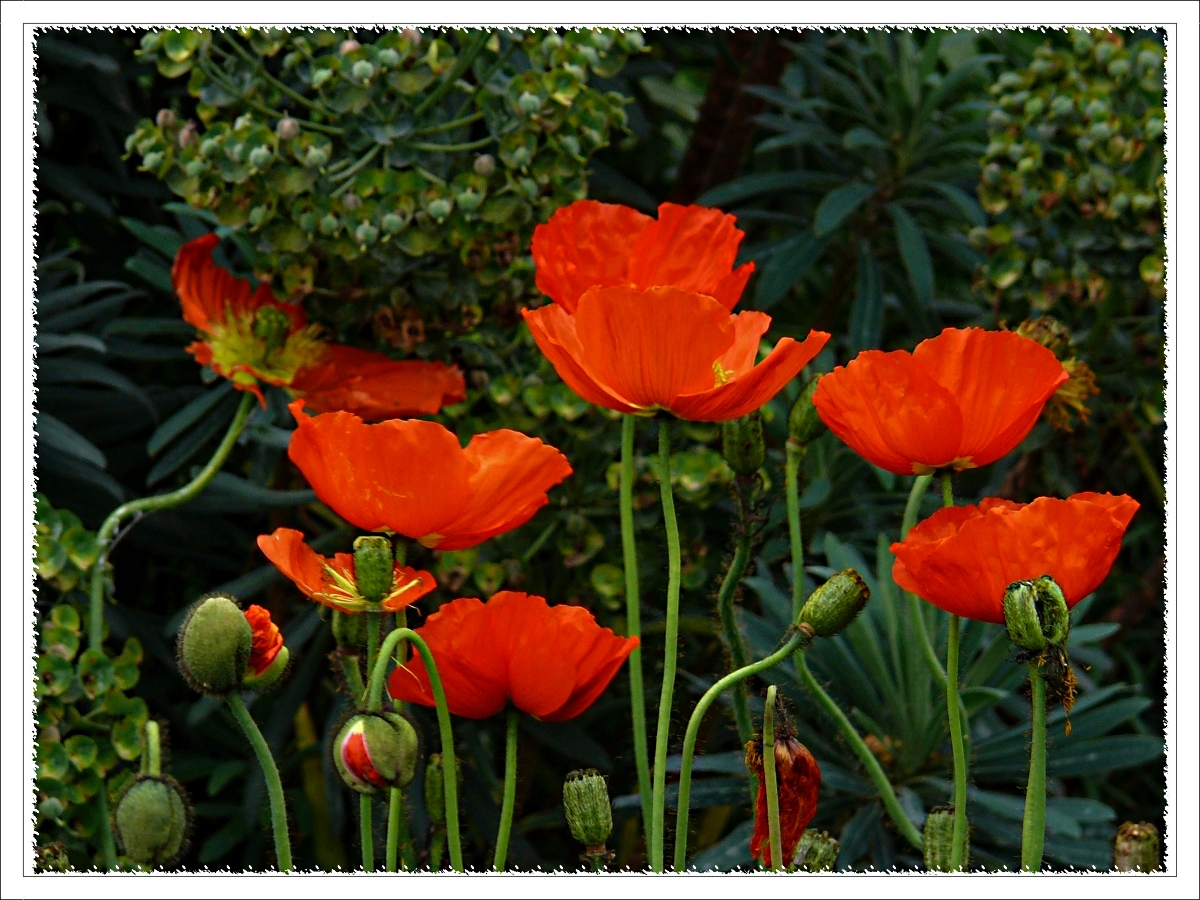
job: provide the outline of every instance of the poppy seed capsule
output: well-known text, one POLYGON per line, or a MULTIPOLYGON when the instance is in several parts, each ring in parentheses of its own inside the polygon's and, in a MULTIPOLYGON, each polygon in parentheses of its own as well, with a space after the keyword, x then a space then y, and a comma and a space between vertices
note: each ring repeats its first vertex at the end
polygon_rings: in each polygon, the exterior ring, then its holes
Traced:
POLYGON ((816 390, 819 378, 812 378, 801 392, 791 409, 788 420, 790 441, 805 447, 827 430, 813 403, 813 395, 816 390))
POLYGON ((568 824, 574 838, 590 850, 594 848, 602 849, 612 831, 611 806, 605 778, 594 769, 575 770, 567 775, 563 789, 563 807, 568 824))
POLYGON ((339 647, 357 650, 365 647, 367 642, 367 629, 366 620, 363 615, 345 613, 334 609, 332 616, 332 632, 339 647))
POLYGON ((252 646, 252 629, 236 602, 228 596, 217 594, 201 598, 192 608, 180 630, 177 645, 177 657, 181 672, 193 689, 210 696, 222 697, 241 688, 252 646))
POLYGON ((805 602, 800 612, 799 623, 810 627, 815 635, 822 637, 832 637, 845 629, 866 605, 870 596, 870 590, 855 569, 847 569, 834 575, 814 591, 805 602))
POLYGON ((179 856, 185 844, 190 825, 190 812, 186 794, 172 778, 142 775, 138 777, 119 799, 113 818, 114 830, 126 856, 142 865, 157 866, 168 864, 179 856))
MULTIPOLYGON (((931 810, 925 820, 922 838, 925 868, 929 871, 954 872, 951 866, 953 843, 954 807, 942 807, 931 810)), ((969 844, 960 868, 967 869, 969 864, 969 844)))
POLYGON ((826 832, 811 828, 806 830, 802 836, 795 855, 795 864, 798 869, 809 872, 832 871, 836 862, 840 848, 840 843, 826 832))
POLYGON ((1120 826, 1114 839, 1113 860, 1115 870, 1120 871, 1153 872, 1159 869, 1159 835, 1154 825, 1146 822, 1139 823, 1125 822, 1120 826))
POLYGON ((371 795, 390 787, 403 787, 414 778, 417 753, 417 736, 411 724, 401 714, 366 712, 356 714, 343 725, 334 742, 333 751, 334 762, 346 784, 359 793, 371 795))
POLYGON ((1050 576, 1042 576, 1034 580, 1013 582, 1008 588, 1003 599, 1003 610, 1006 628, 1012 643, 1023 650, 1039 653, 1048 646, 1060 646, 1065 643, 1069 630, 1069 611, 1061 589, 1050 576))
POLYGON ((722 423, 722 454, 727 464, 737 475, 746 477, 753 476, 765 463, 765 449, 763 437, 761 412, 756 411, 740 418, 728 420, 722 423))
POLYGON ((365 535, 357 538, 354 542, 355 574, 357 588, 362 597, 370 603, 378 603, 391 592, 393 581, 393 560, 391 543, 387 537, 379 535, 365 535))

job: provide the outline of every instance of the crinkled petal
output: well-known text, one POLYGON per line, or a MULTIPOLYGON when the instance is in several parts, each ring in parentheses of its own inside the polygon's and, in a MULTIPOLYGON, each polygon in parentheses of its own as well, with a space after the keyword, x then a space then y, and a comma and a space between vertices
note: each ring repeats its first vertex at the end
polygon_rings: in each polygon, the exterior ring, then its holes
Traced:
POLYGON ((735 333, 734 343, 730 348, 719 360, 722 369, 731 379, 743 376, 753 369, 762 338, 770 328, 772 318, 765 313, 756 311, 744 311, 732 317, 735 333))
POLYGON ((285 312, 291 318, 293 331, 305 326, 306 321, 302 307, 278 302, 265 282, 254 290, 249 281, 238 278, 215 264, 212 259, 213 252, 219 243, 219 238, 214 232, 184 244, 178 252, 172 268, 172 279, 181 303, 184 320, 200 331, 208 334, 231 314, 237 316, 252 314, 262 306, 272 305, 285 312))
POLYGON ((301 532, 294 529, 281 527, 268 535, 260 535, 257 539, 257 545, 270 562, 286 577, 290 580, 309 598, 316 599, 325 591, 325 578, 324 567, 326 560, 307 545, 301 532))
POLYGON ((552 364, 563 381, 583 399, 596 405, 626 413, 637 412, 637 408, 604 387, 597 384, 579 362, 582 352, 576 332, 574 318, 558 305, 554 304, 535 310, 523 310, 522 314, 538 347, 552 364))

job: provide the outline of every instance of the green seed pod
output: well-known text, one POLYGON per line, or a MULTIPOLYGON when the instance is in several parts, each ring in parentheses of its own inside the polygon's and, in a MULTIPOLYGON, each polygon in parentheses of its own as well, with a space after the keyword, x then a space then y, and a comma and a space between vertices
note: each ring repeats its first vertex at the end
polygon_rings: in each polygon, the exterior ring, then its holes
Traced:
POLYGON ((612 813, 606 781, 595 769, 571 771, 567 776, 563 788, 563 802, 565 815, 572 835, 591 852, 602 850, 612 831, 612 813))
POLYGON ((334 762, 346 784, 358 792, 369 795, 390 787, 402 787, 410 782, 414 776, 418 745, 417 736, 411 724, 401 715, 394 713, 360 712, 350 717, 338 732, 333 745, 334 762))
POLYGON ((441 754, 430 754, 425 772, 424 788, 426 809, 432 824, 436 826, 446 826, 446 813, 444 792, 445 786, 445 772, 441 754))
POLYGON ((376 58, 379 64, 384 67, 389 67, 394 66, 400 62, 400 54, 395 50, 391 48, 386 48, 378 52, 376 58))
POLYGON ((725 460, 732 470, 738 475, 746 477, 752 476, 764 465, 765 459, 761 412, 755 411, 743 417, 722 422, 722 453, 725 460))
POLYGON ((164 159, 164 154, 160 152, 152 152, 145 155, 143 159, 143 168, 150 170, 155 169, 161 166, 164 159))
POLYGON ((292 325, 291 319, 286 312, 274 306, 265 306, 259 309, 255 317, 254 331, 256 336, 265 341, 269 348, 276 349, 283 346, 286 341, 292 325))
POLYGON ((193 689, 210 696, 221 697, 241 688, 251 651, 252 629, 235 600, 227 596, 216 594, 200 598, 192 608, 180 630, 177 645, 177 657, 181 672, 193 689))
POLYGON ((367 628, 365 616, 361 614, 348 614, 334 609, 332 617, 332 631, 339 647, 356 650, 364 648, 367 643, 367 628))
POLYGON ((804 832, 797 847, 795 858, 795 864, 798 869, 809 872, 832 871, 836 863, 840 847, 840 843, 826 832, 810 828, 804 832))
POLYGON ((1139 823, 1125 822, 1120 826, 1114 839, 1113 862, 1115 871, 1130 872, 1156 872, 1160 866, 1160 844, 1158 832, 1155 826, 1146 822, 1139 823))
POLYGON ((329 157, 329 153, 327 149, 320 147, 312 146, 305 151, 304 161, 306 165, 319 168, 325 165, 328 161, 329 157))
POLYGON ((340 230, 341 224, 338 218, 331 214, 327 214, 319 220, 319 228, 322 233, 327 236, 333 236, 340 230))
POLYGON ((827 430, 812 401, 820 378, 813 378, 808 383, 795 402, 789 414, 789 428, 790 440, 805 447, 827 430))
POLYGON ((523 92, 519 97, 517 103, 518 107, 527 115, 531 115, 537 112, 540 108, 542 104, 541 100, 535 95, 528 92, 523 92))
MULTIPOLYGON (((923 847, 925 867, 929 871, 953 872, 951 866, 953 839, 954 807, 942 807, 931 810, 926 819, 923 830, 923 847)), ((962 870, 969 868, 969 826, 968 828, 968 844, 962 863, 962 870)))
POLYGON ((368 603, 379 603, 393 588, 393 560, 391 543, 387 537, 379 535, 363 535, 354 540, 355 574, 358 591, 368 603))
POLYGON ((279 120, 276 126, 276 135, 282 140, 291 140, 298 136, 300 132, 300 122, 294 118, 289 116, 285 116, 279 120))
POLYGON ((151 866, 168 865, 182 854, 190 828, 190 805, 185 791, 173 778, 141 775, 135 780, 120 798, 113 815, 114 832, 123 849, 124 854, 139 864, 151 866))
POLYGON ((252 150, 248 157, 248 161, 251 167, 256 168, 261 168, 269 164, 273 155, 270 148, 263 146, 259 146, 252 150))
POLYGON ((475 173, 483 177, 487 177, 494 173, 496 166, 495 158, 489 154, 482 154, 475 159, 473 166, 475 173))
POLYGON ((406 221, 403 216, 393 213, 388 213, 382 217, 381 224, 384 231, 388 234, 395 234, 402 230, 406 225, 406 221))
POLYGON ((369 62, 365 60, 361 60, 353 64, 351 72, 357 81, 367 81, 374 75, 375 71, 374 66, 369 62))
POLYGON ((438 198, 430 202, 427 207, 428 214, 439 223, 449 216, 453 208, 451 200, 443 198, 438 198))
POLYGON ((1065 643, 1069 630, 1069 612, 1061 590, 1050 576, 1042 576, 1034 580, 1014 582, 1007 588, 1003 602, 1005 622, 1009 637, 1013 644, 1025 651, 1040 652, 1048 646, 1060 646, 1065 643))
POLYGON ((355 236, 359 243, 369 245, 373 244, 378 238, 378 229, 374 226, 368 223, 362 223, 357 228, 355 232, 355 236))
POLYGON ((809 626, 814 634, 821 637, 831 637, 846 629, 870 599, 870 590, 855 569, 846 569, 830 578, 812 593, 801 608, 799 624, 809 626))

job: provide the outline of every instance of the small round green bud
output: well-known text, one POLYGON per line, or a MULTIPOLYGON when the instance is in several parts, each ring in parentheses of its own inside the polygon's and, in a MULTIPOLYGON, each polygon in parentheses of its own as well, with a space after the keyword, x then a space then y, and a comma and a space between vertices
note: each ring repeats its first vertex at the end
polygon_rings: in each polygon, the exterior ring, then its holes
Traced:
POLYGON ((827 428, 818 413, 812 400, 820 378, 813 377, 801 392, 790 411, 788 420, 790 440, 802 446, 807 446, 824 432, 827 428))
POLYGON ((143 167, 150 170, 160 168, 164 159, 164 153, 155 151, 147 154, 143 158, 143 167))
POLYGON ((362 223, 355 229, 355 236, 360 244, 370 245, 376 242, 379 232, 376 227, 368 223, 362 223))
POLYGON ((238 605, 231 597, 217 594, 201 598, 192 608, 179 632, 177 654, 180 670, 193 689, 210 696, 222 697, 241 688, 251 651, 252 629, 238 605))
POLYGON ((200 142, 199 150, 200 155, 206 158, 210 158, 216 155, 221 149, 221 142, 213 138, 207 138, 200 142))
POLYGON ((475 173, 483 177, 488 177, 495 172, 496 165, 495 158, 489 154, 482 154, 475 159, 473 166, 475 173))
POLYGON ((328 162, 329 156, 328 150, 322 147, 312 146, 307 149, 305 153, 304 161, 306 165, 319 168, 323 166, 328 162))
POLYGON ((298 120, 289 116, 285 116, 279 120, 276 126, 276 135, 281 140, 291 140, 297 137, 300 132, 300 124, 298 120))
POLYGON ((840 848, 840 843, 826 832, 810 828, 804 832, 797 847, 795 858, 795 864, 798 869, 809 872, 832 871, 836 863, 840 848))
POLYGON ((364 60, 360 60, 352 66, 352 74, 357 81, 367 81, 374 75, 375 69, 371 62, 364 60))
POLYGON ((138 776, 118 801, 113 817, 114 832, 126 856, 142 865, 155 866, 166 865, 177 859, 184 847, 190 828, 190 807, 184 789, 170 777, 138 776))
POLYGON ((351 38, 340 43, 338 50, 340 55, 345 55, 361 48, 361 44, 356 40, 351 38))
POLYGON ((358 591, 369 603, 378 603, 391 592, 393 584, 393 559, 391 543, 387 537, 380 535, 363 535, 354 540, 355 574, 358 591))
POLYGON ((722 454, 727 464, 737 475, 746 477, 753 476, 765 463, 765 447, 763 439, 762 417, 760 412, 754 411, 743 417, 722 422, 722 454))
POLYGON ((405 227, 406 221, 404 217, 395 213, 388 213, 382 217, 381 224, 384 232, 388 234, 394 234, 399 232, 405 227))
POLYGON ((311 233, 317 228, 318 220, 314 213, 310 212, 301 215, 297 220, 297 224, 303 231, 311 233))
POLYGON ((386 48, 378 52, 376 58, 379 64, 384 67, 389 67, 394 66, 401 60, 398 52, 391 48, 386 48))
POLYGON ((606 781, 595 769, 571 771, 567 776, 563 788, 563 803, 565 815, 572 835, 592 853, 602 851, 612 831, 612 813, 606 781))
POLYGON ((319 228, 322 233, 328 236, 333 236, 340 230, 341 224, 339 218, 331 214, 327 214, 320 219, 319 228))
POLYGON ((192 159, 184 165, 184 170, 188 177, 197 177, 203 173, 207 167, 204 161, 200 159, 192 159))
POLYGON ((1153 872, 1160 868, 1160 844, 1158 831, 1153 824, 1145 822, 1139 823, 1125 822, 1120 826, 1114 839, 1113 858, 1114 869, 1118 871, 1153 872))
POLYGON ((248 218, 250 225, 256 227, 262 224, 267 218, 269 214, 269 209, 265 206, 260 205, 252 208, 249 213, 248 218))
POLYGON ((443 198, 438 198, 433 200, 428 204, 427 209, 430 216, 440 223, 452 212, 452 204, 450 200, 443 198))
POLYGON ((847 628, 869 601, 870 591, 856 569, 846 569, 830 578, 812 593, 801 608, 799 624, 808 626, 816 636, 831 637, 847 628))
POLYGON ((482 195, 478 192, 472 189, 468 189, 456 195, 455 202, 460 209, 466 213, 474 212, 479 206, 483 199, 482 195))
POLYGON ((292 326, 291 317, 283 310, 274 306, 264 306, 258 310, 255 317, 254 330, 255 335, 262 340, 272 349, 282 347, 286 341, 292 326))
POLYGON ((1040 652, 1048 646, 1060 646, 1065 643, 1069 630, 1069 612, 1061 589, 1050 576, 1042 576, 1034 580, 1014 582, 1006 591, 1002 606, 1008 635, 1013 644, 1025 651, 1040 652))
POLYGON ((338 732, 333 745, 334 762, 346 784, 357 792, 369 795, 390 787, 403 787, 414 778, 418 744, 417 737, 412 725, 402 716, 396 713, 360 712, 350 717, 338 732))
POLYGON ((523 92, 518 99, 517 104, 521 111, 528 115, 534 114, 541 108, 542 102, 537 96, 528 92, 523 92))
POLYGON ((261 168, 267 166, 271 161, 273 154, 270 148, 265 146, 258 146, 251 151, 248 157, 249 164, 254 168, 261 168))
POLYGON ((314 88, 319 88, 333 76, 332 70, 327 68, 318 68, 313 73, 311 77, 311 83, 314 88))
POLYGON ((361 614, 348 614, 334 609, 332 616, 332 632, 339 647, 350 649, 360 649, 365 647, 367 642, 367 628, 365 616, 361 614))
MULTIPOLYGON (((953 845, 954 807, 942 807, 931 810, 925 820, 922 838, 925 868, 929 871, 949 872, 954 871, 951 866, 953 845)), ((969 844, 960 868, 964 870, 969 867, 969 844)))

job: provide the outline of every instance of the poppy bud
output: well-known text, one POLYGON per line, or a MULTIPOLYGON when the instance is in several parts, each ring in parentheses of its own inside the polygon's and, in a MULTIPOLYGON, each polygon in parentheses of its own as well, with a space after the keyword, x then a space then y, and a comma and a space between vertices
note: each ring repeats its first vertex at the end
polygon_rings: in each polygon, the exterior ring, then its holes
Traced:
POLYGON ((820 378, 813 378, 807 384, 793 405, 788 420, 790 440, 802 446, 806 446, 818 437, 827 429, 820 417, 813 402, 813 397, 820 378))
POLYGON ((360 649, 365 647, 367 642, 367 627, 365 618, 361 615, 344 613, 334 609, 332 617, 332 632, 339 647, 349 649, 360 649))
POLYGON ((829 578, 811 594, 801 609, 799 624, 809 626, 814 634, 821 637, 832 637, 847 628, 869 601, 870 590, 855 569, 847 569, 829 578))
POLYGON ((1113 860, 1115 870, 1125 872, 1152 872, 1159 869, 1159 835, 1154 825, 1146 822, 1139 823, 1125 822, 1119 828, 1114 840, 1113 860))
MULTIPOLYGON (((953 843, 954 807, 940 807, 930 811, 925 820, 922 838, 925 867, 929 871, 953 872, 951 866, 953 843)), ((964 855, 962 869, 968 868, 969 862, 969 845, 964 855)))
POLYGON ((586 847, 590 855, 601 854, 612 830, 611 806, 605 778, 594 769, 575 770, 567 775, 563 789, 563 807, 568 824, 574 838, 586 847))
POLYGON ((473 164, 473 170, 480 176, 487 177, 494 173, 496 166, 494 157, 489 154, 482 154, 476 158, 473 164))
POLYGON ((138 777, 123 794, 117 804, 113 818, 114 832, 123 849, 125 855, 137 863, 150 866, 165 865, 177 859, 184 847, 190 827, 190 807, 186 793, 180 785, 171 778, 143 775, 138 777))
POLYGON ((272 621, 269 612, 261 606, 252 605, 245 611, 244 615, 252 630, 252 644, 243 686, 249 689, 264 690, 275 684, 282 676, 288 665, 289 653, 279 629, 272 621))
POLYGON ((192 608, 179 632, 177 647, 177 658, 181 672, 193 689, 210 696, 222 697, 241 688, 252 648, 252 628, 235 601, 227 596, 216 594, 201 598, 192 608))
POLYGON ((254 331, 255 335, 266 343, 269 349, 277 349, 283 346, 286 342, 292 326, 292 320, 285 311, 274 306, 264 306, 258 310, 255 316, 254 331))
POLYGON ((391 592, 393 581, 393 560, 391 543, 387 537, 379 535, 365 535, 357 538, 354 543, 355 575, 358 590, 362 597, 370 603, 378 603, 391 592))
POLYGON ((177 120, 176 114, 170 109, 165 108, 159 110, 156 116, 155 121, 159 128, 168 129, 174 126, 177 120))
POLYGON ((358 793, 373 794, 388 787, 402 787, 410 782, 414 776, 417 753, 417 736, 411 724, 401 714, 364 712, 353 715, 343 726, 334 741, 334 761, 345 782, 358 793))
POLYGON ((276 134, 282 140, 291 140, 298 136, 300 132, 300 124, 298 120, 289 116, 285 116, 279 120, 276 126, 276 134))
POLYGON ((1046 575, 1032 580, 1015 582, 1008 587, 1003 600, 1003 610, 1006 627, 1011 641, 1022 650, 1039 653, 1048 646, 1060 646, 1065 643, 1069 630, 1069 612, 1062 591, 1052 577, 1046 575))
POLYGON ((763 438, 761 413, 756 411, 740 418, 728 420, 722 423, 722 455, 729 466, 738 476, 752 477, 763 465, 765 460, 765 448, 763 438))
POLYGON ((840 843, 826 832, 809 828, 804 833, 796 850, 795 864, 798 869, 809 872, 832 871, 836 863, 840 848, 840 843))

